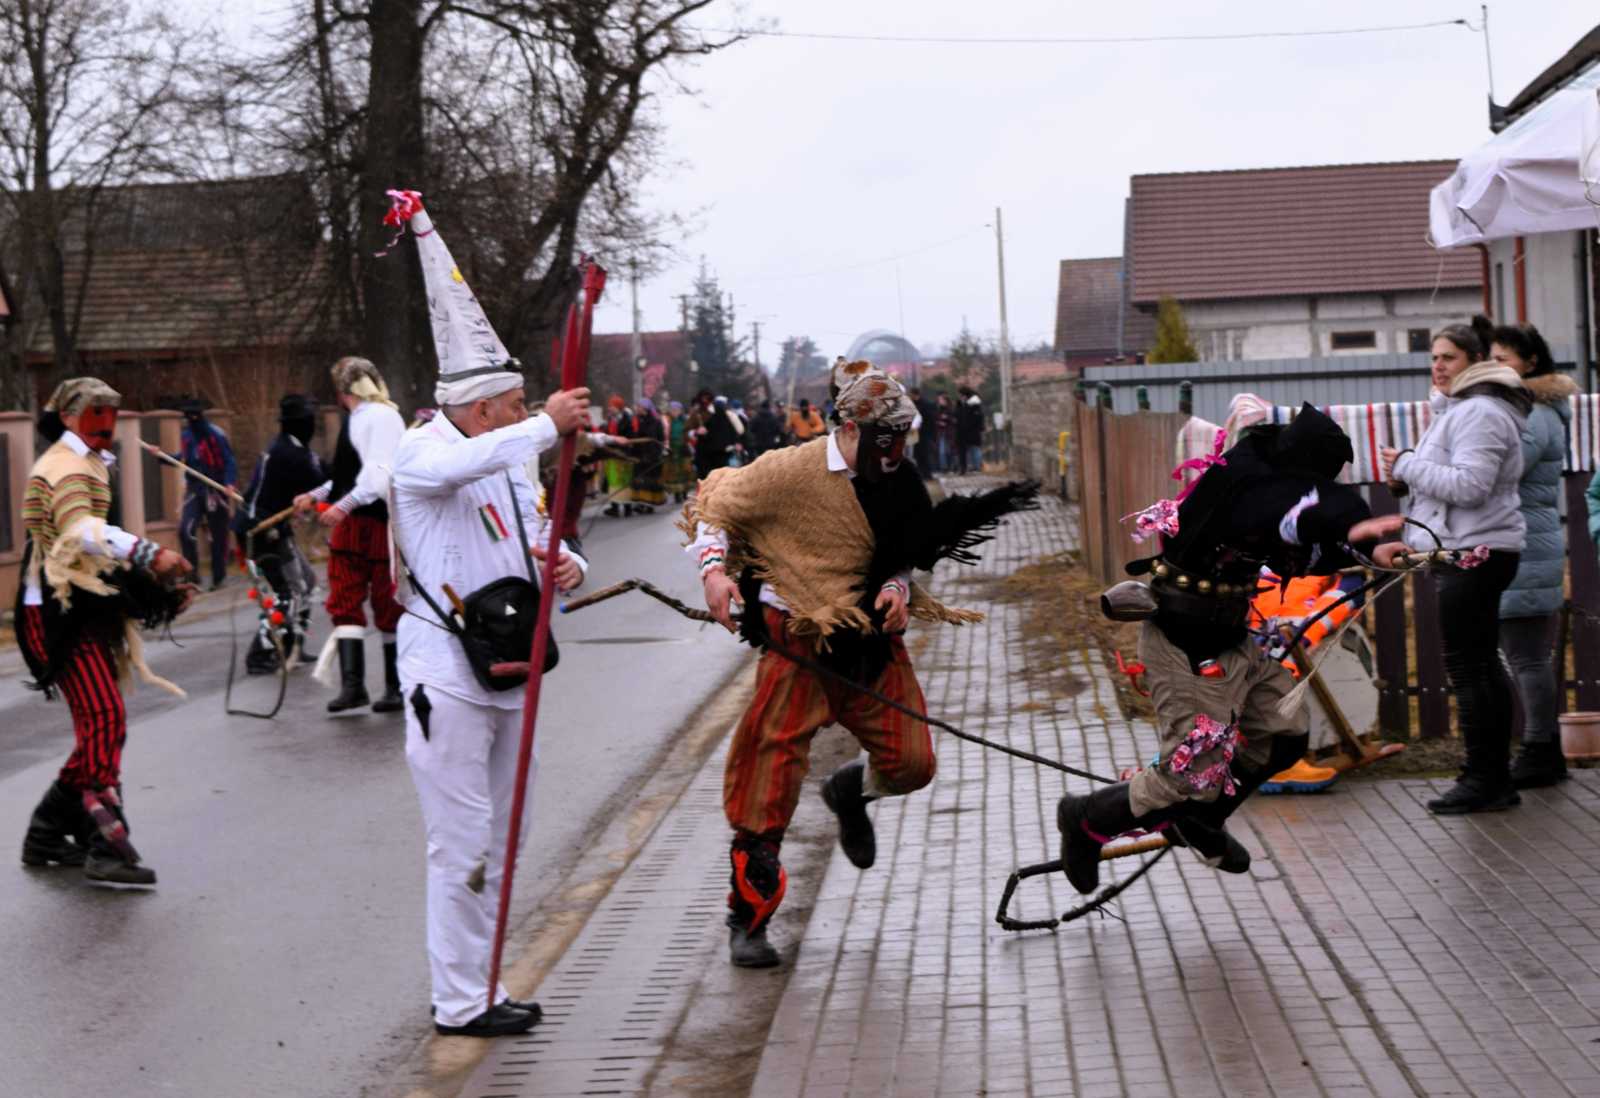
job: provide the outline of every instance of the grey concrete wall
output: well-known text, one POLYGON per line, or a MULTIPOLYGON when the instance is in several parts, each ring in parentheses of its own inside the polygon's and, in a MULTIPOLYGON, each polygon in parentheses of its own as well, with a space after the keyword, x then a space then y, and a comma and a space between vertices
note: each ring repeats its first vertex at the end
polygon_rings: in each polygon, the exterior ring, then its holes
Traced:
POLYGON ((1012 391, 1012 439, 1011 468, 1015 473, 1040 480, 1048 492, 1063 493, 1063 478, 1069 498, 1076 493, 1073 487, 1074 472, 1071 462, 1073 440, 1069 437, 1067 447, 1068 465, 1064 479, 1059 454, 1061 432, 1071 430, 1076 419, 1073 408, 1075 379, 1067 378, 1016 384, 1012 391))

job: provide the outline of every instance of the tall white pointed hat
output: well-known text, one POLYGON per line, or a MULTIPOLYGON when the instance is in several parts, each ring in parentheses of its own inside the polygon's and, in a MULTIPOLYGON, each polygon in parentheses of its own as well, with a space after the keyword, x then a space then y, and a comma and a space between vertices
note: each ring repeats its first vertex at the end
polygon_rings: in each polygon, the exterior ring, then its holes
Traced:
POLYGON ((434 398, 440 406, 470 403, 522 387, 526 383, 520 362, 509 354, 485 314, 422 205, 420 192, 390 189, 391 207, 383 221, 398 230, 391 248, 408 224, 415 238, 423 270, 431 324, 440 368, 434 398))

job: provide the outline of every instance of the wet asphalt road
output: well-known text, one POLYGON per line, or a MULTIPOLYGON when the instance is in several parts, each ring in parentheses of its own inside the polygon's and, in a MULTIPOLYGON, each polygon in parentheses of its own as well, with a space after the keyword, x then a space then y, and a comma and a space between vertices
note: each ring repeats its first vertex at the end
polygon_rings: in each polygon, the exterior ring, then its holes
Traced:
MULTIPOLYGON (((426 1032, 428 1000, 423 920, 423 838, 398 715, 326 715, 327 692, 298 670, 283 710, 273 722, 224 715, 222 688, 230 649, 227 613, 185 625, 149 651, 151 667, 189 690, 187 702, 145 686, 132 695, 123 777, 133 840, 161 880, 149 893, 97 890, 72 869, 24 870, 16 859, 28 814, 71 747, 66 707, 25 691, 15 651, 0 653, 0 984, 8 1007, 0 1035, 0 1097, 51 1098, 60 1094, 354 1096, 426 1032)), ((634 593, 556 621, 563 661, 546 685, 539 727, 541 768, 530 843, 519 870, 513 925, 552 889, 594 825, 618 810, 669 740, 748 654, 719 628, 691 622, 634 593)), ((667 513, 596 521, 584 543, 592 563, 587 590, 637 574, 696 604, 700 588, 667 513)), ((276 679, 243 679, 234 703, 270 706, 276 679)), ((381 657, 374 637, 368 651, 369 690, 381 684, 381 657)), ((201 605, 200 611, 239 597, 237 582, 201 605)), ((242 645, 249 618, 242 604, 234 608, 242 645)))

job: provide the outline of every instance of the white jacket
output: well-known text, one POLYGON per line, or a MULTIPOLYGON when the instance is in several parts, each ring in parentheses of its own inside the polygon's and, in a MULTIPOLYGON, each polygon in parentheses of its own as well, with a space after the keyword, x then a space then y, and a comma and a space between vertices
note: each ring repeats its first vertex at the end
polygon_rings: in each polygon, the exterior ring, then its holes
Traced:
MULTIPOLYGON (((558 434, 551 417, 541 414, 520 423, 468 439, 442 413, 420 428, 406 432, 396 451, 392 473, 391 526, 396 545, 418 582, 447 614, 451 607, 443 588, 446 583, 462 598, 495 580, 511 575, 526 576, 529 570, 515 527, 511 492, 515 492, 530 546, 546 547, 550 533, 541 490, 527 475, 528 462, 557 442, 558 434)), ((475 678, 459 641, 437 624, 437 616, 402 575, 396 590, 407 612, 398 626, 398 667, 405 683, 419 683, 472 703, 514 710, 522 705, 523 690, 488 691, 475 678)), ((569 550, 585 572, 588 564, 569 550)))
MULTIPOLYGON (((1526 418, 1502 398, 1487 395, 1448 398, 1413 450, 1402 454, 1394 466, 1393 474, 1410 488, 1404 501, 1404 514, 1430 527, 1448 548, 1480 547, 1520 552, 1525 543, 1525 524, 1520 511, 1519 483, 1523 470, 1521 435, 1526 418)), ((1480 363, 1459 376, 1451 391, 1462 390, 1499 372, 1480 363)), ((1436 548, 1432 537, 1422 529, 1408 525, 1404 535, 1408 544, 1419 550, 1436 548)))

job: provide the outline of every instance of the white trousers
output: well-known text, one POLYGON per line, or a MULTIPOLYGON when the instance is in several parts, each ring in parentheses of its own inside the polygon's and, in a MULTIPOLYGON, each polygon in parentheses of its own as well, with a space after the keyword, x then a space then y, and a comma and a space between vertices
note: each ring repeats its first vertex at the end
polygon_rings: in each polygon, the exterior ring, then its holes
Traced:
MULTIPOLYGON (((421 803, 427 846, 427 938, 436 1022, 446 1025, 463 1025, 486 1010, 489 969, 515 784, 522 710, 473 704, 424 686, 423 691, 430 705, 426 737, 415 707, 415 683, 402 682, 406 706, 406 756, 421 803)), ((538 764, 535 749, 518 848, 524 847, 533 808, 532 792, 538 764)), ((496 1003, 509 997, 503 985, 497 988, 496 1003)))

